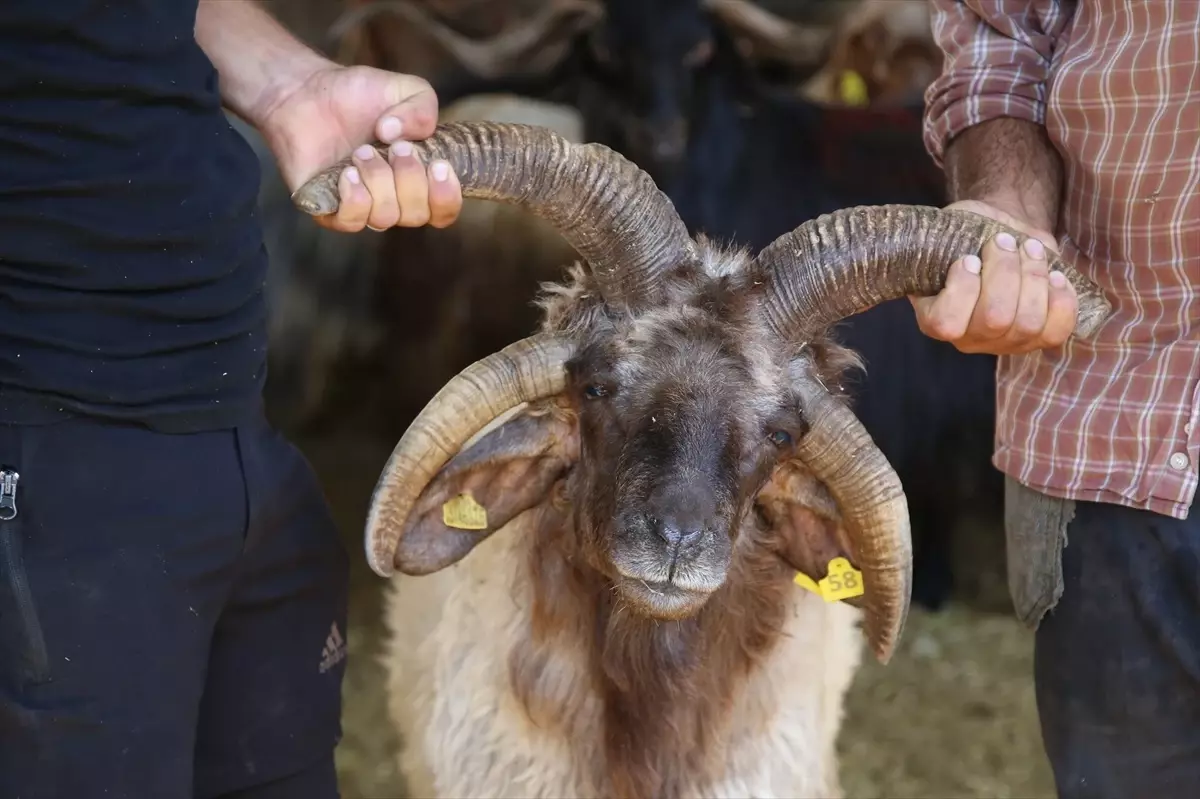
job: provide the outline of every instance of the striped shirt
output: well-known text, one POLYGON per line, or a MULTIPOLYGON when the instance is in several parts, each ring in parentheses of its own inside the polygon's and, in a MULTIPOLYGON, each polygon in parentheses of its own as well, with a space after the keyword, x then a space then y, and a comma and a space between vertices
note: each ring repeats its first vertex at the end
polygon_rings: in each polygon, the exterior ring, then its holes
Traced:
POLYGON ((998 359, 995 467, 1023 483, 1052 496, 1125 505, 1184 519, 1196 493, 1200 463, 1200 37, 1200 0, 933 0, 933 35, 945 54, 943 73, 926 90, 925 144, 939 166, 947 142, 967 127, 1002 116, 1042 123, 1063 159, 1065 180, 1057 237, 1064 257, 1103 288, 1114 305, 1113 315, 1092 341, 1070 340, 1064 347, 998 359))

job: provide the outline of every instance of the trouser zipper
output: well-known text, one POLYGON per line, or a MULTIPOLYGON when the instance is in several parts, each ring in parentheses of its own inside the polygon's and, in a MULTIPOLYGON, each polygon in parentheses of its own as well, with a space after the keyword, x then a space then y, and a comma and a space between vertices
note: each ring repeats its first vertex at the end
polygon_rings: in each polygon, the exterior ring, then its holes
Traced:
POLYGON ((20 524, 14 521, 18 515, 17 495, 20 476, 15 470, 0 468, 0 555, 4 569, 8 574, 29 647, 29 675, 35 682, 44 680, 48 671, 48 662, 42 630, 36 613, 24 568, 21 552, 21 537, 20 524))
POLYGON ((17 517, 16 495, 20 474, 11 470, 0 470, 0 521, 9 521, 17 517))

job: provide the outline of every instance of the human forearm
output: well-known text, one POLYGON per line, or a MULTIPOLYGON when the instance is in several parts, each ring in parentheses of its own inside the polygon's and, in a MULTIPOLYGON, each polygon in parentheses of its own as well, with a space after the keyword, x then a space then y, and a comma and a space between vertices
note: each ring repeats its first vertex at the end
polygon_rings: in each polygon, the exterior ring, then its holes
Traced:
POLYGON ((1023 119, 998 117, 967 128, 950 142, 945 149, 944 166, 951 201, 978 200, 999 208, 1039 229, 1052 233, 1056 227, 1061 193, 1062 163, 1043 126, 1023 119))
POLYGON ((924 137, 928 152, 945 170, 952 201, 975 200, 985 202, 1048 232, 1055 230, 1063 167, 1045 132, 1046 100, 1052 60, 1059 40, 1070 21, 1074 6, 1058 0, 931 0, 933 38, 945 55, 945 66, 928 91, 924 137))
POLYGON ((222 98, 226 106, 248 122, 261 130, 272 109, 316 72, 332 65, 330 61, 300 42, 254 0, 200 0, 195 27, 196 40, 219 72, 222 98))

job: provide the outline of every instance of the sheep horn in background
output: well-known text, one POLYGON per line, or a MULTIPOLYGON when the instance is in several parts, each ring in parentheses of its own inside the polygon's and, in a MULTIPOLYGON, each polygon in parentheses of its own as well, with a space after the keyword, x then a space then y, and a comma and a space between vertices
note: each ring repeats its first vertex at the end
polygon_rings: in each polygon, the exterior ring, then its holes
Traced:
POLYGON ((455 31, 418 3, 401 0, 377 0, 344 11, 331 26, 325 36, 333 46, 353 30, 381 14, 393 14, 403 19, 404 23, 432 39, 451 56, 477 77, 489 80, 495 80, 516 75, 539 75, 550 71, 567 55, 574 35, 594 25, 603 12, 594 0, 554 0, 545 4, 527 19, 488 39, 474 39, 455 31))
POLYGON ((390 577, 397 567, 406 574, 421 573, 407 564, 425 561, 417 555, 407 556, 401 536, 415 502, 434 476, 473 436, 499 416, 521 404, 557 394, 566 387, 565 364, 573 352, 569 340, 546 334, 538 334, 514 343, 470 365, 448 382, 427 404, 405 432, 382 471, 371 498, 364 543, 369 565, 379 576, 390 577))
MULTIPOLYGON (((514 123, 446 122, 427 139, 413 143, 415 152, 427 163, 436 157, 448 161, 460 180, 464 197, 500 201, 520 206, 553 224, 588 264, 599 285, 605 304, 636 306, 653 303, 659 283, 668 271, 696 260, 695 245, 670 200, 644 171, 613 150, 598 144, 573 144, 548 128, 514 123)), ((314 216, 335 213, 339 206, 338 181, 341 171, 352 163, 348 158, 314 176, 292 195, 295 206, 314 216)), ((387 146, 377 142, 375 146, 386 158, 387 146)))
MULTIPOLYGON (((769 323, 779 334, 801 341, 846 318, 885 302, 911 294, 926 296, 937 294, 944 286, 950 264, 963 254, 979 254, 985 243, 997 233, 1007 230, 1020 242, 1029 236, 974 212, 923 206, 885 205, 848 208, 822 215, 777 238, 756 256, 757 265, 765 274, 764 310, 769 323)), ((1090 338, 1111 313, 1111 305, 1098 286, 1048 250, 1050 269, 1062 271, 1078 295, 1077 325, 1073 336, 1090 338)))
POLYGON ((736 37, 747 40, 751 58, 769 58, 796 66, 816 68, 823 62, 833 39, 832 27, 806 25, 783 18, 749 0, 705 0, 703 5, 729 27, 736 37))

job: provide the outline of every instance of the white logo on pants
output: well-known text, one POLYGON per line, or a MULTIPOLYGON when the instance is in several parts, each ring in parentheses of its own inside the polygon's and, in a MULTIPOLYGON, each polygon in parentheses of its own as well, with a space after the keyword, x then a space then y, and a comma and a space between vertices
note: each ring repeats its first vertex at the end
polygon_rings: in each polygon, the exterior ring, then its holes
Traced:
POLYGON ((345 658, 347 653, 347 647, 335 621, 323 647, 320 665, 320 672, 325 673, 345 658))

